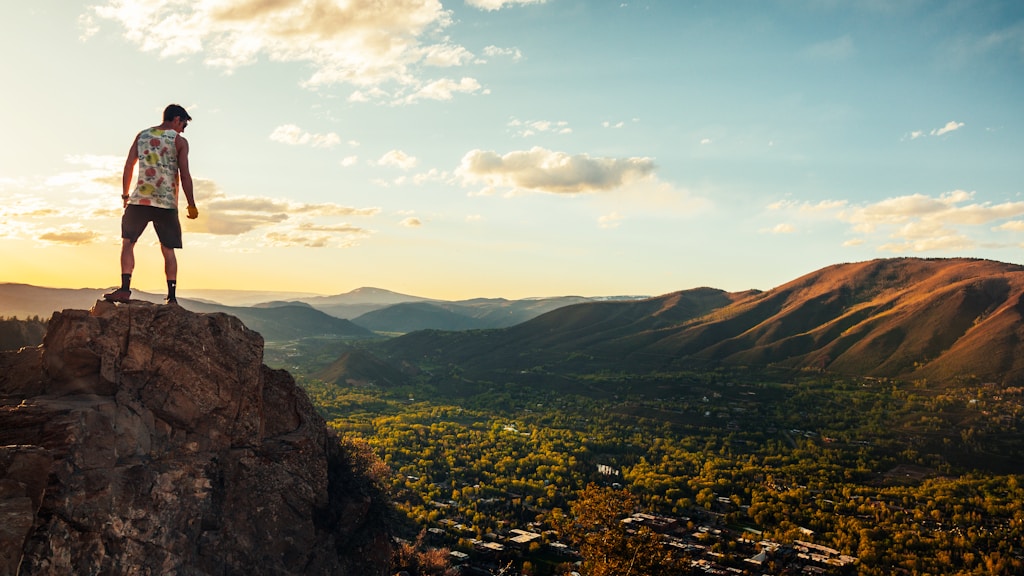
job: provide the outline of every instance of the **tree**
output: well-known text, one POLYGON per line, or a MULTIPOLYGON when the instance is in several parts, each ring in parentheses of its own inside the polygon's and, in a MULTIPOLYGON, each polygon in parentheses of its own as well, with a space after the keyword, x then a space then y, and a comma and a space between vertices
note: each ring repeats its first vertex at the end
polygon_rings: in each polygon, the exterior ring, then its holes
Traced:
POLYGON ((583 573, 589 576, 645 576, 665 573, 675 562, 662 548, 659 536, 647 528, 642 527, 634 533, 630 532, 623 520, 637 508, 637 499, 627 489, 615 490, 591 484, 580 492, 577 500, 571 505, 569 518, 563 518, 563 532, 578 545, 583 559, 583 573))
POLYGON ((427 548, 424 543, 425 531, 421 531, 414 543, 401 543, 393 551, 392 564, 397 570, 418 576, 453 576, 455 572, 450 565, 448 548, 427 548))

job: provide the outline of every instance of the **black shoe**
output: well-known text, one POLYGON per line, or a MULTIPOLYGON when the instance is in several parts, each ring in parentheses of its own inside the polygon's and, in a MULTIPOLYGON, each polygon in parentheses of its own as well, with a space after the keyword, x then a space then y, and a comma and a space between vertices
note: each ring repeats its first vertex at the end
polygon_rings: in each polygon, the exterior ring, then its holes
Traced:
POLYGON ((104 295, 103 298, 109 302, 128 303, 130 299, 131 291, 123 288, 119 288, 113 292, 104 295))

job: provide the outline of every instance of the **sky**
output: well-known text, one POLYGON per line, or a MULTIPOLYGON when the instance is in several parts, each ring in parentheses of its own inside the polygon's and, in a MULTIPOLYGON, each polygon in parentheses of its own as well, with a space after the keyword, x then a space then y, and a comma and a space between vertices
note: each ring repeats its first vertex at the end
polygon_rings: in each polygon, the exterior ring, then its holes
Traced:
MULTIPOLYGON (((331 295, 369 286, 430 298, 656 295, 705 286, 731 291, 771 288, 831 264, 897 257, 976 257, 1020 264, 1024 248, 1024 2, 1011 1, 867 0, 696 0, 38 0, 4 3, 0 20, 2 138, 0 160, 0 281, 52 287, 105 288, 119 284, 121 176, 129 146, 140 129, 159 124, 166 104, 181 103, 194 119, 185 131, 200 218, 183 221, 185 247, 179 251, 178 296, 192 289, 273 290, 331 295)), ((138 242, 133 287, 163 291, 163 262, 151 227, 138 242)))

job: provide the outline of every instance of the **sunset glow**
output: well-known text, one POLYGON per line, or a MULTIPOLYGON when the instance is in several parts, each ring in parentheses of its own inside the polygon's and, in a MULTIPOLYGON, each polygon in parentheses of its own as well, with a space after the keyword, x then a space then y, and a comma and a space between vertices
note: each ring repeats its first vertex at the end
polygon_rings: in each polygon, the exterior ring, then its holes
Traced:
MULTIPOLYGON (((118 283, 120 179, 126 153, 137 131, 159 123, 162 107, 179 102, 194 118, 187 130, 200 219, 183 222, 185 248, 179 252, 179 295, 198 288, 343 293, 365 285, 433 298, 654 295, 705 285, 728 290, 765 289, 829 264, 895 256, 976 257, 1020 263, 1024 238, 1024 7, 1015 2, 714 2, 547 0, 387 0, 383 2, 203 0, 192 2, 92 0, 80 2, 17 2, 4 7, 0 39, 5 56, 4 125, 0 175, 0 281, 56 287, 109 287, 118 283)), ((138 245, 135 287, 160 291, 164 273, 155 234, 148 229, 138 245)))

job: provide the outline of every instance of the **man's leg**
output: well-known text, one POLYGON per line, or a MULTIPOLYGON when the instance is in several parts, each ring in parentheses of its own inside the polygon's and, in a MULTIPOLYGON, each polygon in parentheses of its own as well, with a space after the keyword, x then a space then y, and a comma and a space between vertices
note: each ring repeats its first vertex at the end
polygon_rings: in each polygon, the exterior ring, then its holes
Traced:
POLYGON ((177 265, 176 254, 174 248, 169 248, 161 244, 161 251, 164 259, 165 269, 165 275, 167 280, 168 292, 166 299, 167 303, 176 303, 176 287, 177 265))
POLYGON ((134 250, 135 242, 123 237, 120 258, 121 271, 122 275, 126 274, 130 276, 133 272, 135 264, 134 250))
POLYGON ((135 242, 123 237, 120 259, 121 269, 121 287, 113 292, 104 295, 104 299, 111 302, 118 302, 125 303, 129 302, 131 293, 130 288, 131 276, 135 265, 134 252, 134 248, 135 242))

